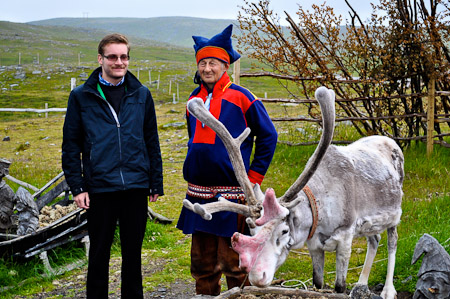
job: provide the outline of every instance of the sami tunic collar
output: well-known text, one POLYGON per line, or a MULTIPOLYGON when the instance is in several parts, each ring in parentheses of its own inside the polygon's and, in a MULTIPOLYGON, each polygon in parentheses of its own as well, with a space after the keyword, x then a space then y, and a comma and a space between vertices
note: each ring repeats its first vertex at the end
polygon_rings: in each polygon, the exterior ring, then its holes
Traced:
POLYGON ((206 85, 202 84, 202 88, 204 88, 208 94, 212 93, 214 97, 214 95, 219 92, 222 93, 232 84, 228 75, 227 72, 224 72, 224 73, 217 83, 214 86, 212 90, 209 90, 206 85))

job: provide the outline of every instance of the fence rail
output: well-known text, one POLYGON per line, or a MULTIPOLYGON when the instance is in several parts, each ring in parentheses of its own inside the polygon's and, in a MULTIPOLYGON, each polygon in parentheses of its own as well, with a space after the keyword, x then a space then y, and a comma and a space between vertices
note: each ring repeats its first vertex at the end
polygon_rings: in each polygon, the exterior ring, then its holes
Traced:
POLYGON ((0 112, 30 112, 39 113, 58 112, 66 112, 67 108, 48 108, 44 109, 28 108, 0 108, 0 112))
MULTIPOLYGON (((391 115, 372 117, 365 116, 347 117, 336 118, 336 122, 347 121, 358 122, 382 120, 414 118, 418 118, 427 123, 427 129, 424 136, 390 137, 398 141, 404 141, 417 140, 426 141, 427 145, 427 154, 430 155, 433 149, 433 144, 439 144, 450 149, 450 144, 442 140, 433 140, 439 138, 446 136, 450 136, 450 133, 443 133, 435 134, 434 124, 441 123, 450 122, 450 114, 436 114, 435 109, 435 97, 450 96, 450 91, 435 91, 435 81, 433 78, 429 83, 427 93, 400 94, 381 97, 361 97, 346 99, 342 98, 336 99, 336 103, 343 102, 372 101, 378 101, 419 97, 423 98, 427 98, 427 110, 423 113, 415 113, 400 115, 391 115)), ((358 78, 340 78, 336 79, 323 77, 305 77, 275 74, 270 72, 246 73, 240 73, 239 60, 235 62, 234 73, 235 82, 239 83, 241 77, 270 77, 278 79, 294 81, 306 81, 344 83, 375 83, 375 80, 367 79, 361 80, 358 78)), ((262 101, 274 103, 278 102, 303 104, 316 103, 316 99, 267 99, 266 95, 262 101)), ((273 118, 272 121, 294 121, 319 122, 322 120, 305 117, 286 117, 284 118, 273 118)))

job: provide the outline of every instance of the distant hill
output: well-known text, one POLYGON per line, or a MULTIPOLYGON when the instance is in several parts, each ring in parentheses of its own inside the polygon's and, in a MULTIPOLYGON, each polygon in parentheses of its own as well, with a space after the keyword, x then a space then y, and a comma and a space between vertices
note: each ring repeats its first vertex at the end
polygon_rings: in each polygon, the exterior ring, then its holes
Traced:
POLYGON ((154 17, 152 18, 59 18, 36 21, 28 23, 32 25, 49 26, 60 26, 84 29, 99 30, 109 32, 119 32, 127 35, 172 45, 192 48, 193 43, 192 36, 197 35, 211 37, 221 31, 232 22, 235 26, 233 33, 239 35, 238 24, 236 20, 222 19, 213 19, 186 17, 154 17))
MULTIPOLYGON (((81 57, 81 61, 96 61, 97 53, 97 46, 100 39, 111 31, 93 28, 49 25, 34 25, 26 23, 17 23, 4 21, 0 21, 0 65, 13 65, 19 63, 19 53, 21 53, 21 64, 25 64, 36 63, 38 59, 42 62, 46 61, 50 62, 71 63, 76 63, 81 57), (36 57, 39 53, 40 57, 36 57)), ((193 53, 192 48, 181 47, 130 35, 129 36, 132 46, 132 53, 133 59, 142 60, 150 59, 154 60, 181 61, 192 61, 193 53)))
POLYGON ((64 40, 71 39, 83 41, 97 40, 103 36, 104 32, 96 29, 68 28, 62 31, 60 27, 50 26, 36 26, 24 23, 17 23, 5 21, 0 21, 0 35, 2 40, 21 40, 29 42, 32 41, 38 41, 43 39, 50 40, 64 40))

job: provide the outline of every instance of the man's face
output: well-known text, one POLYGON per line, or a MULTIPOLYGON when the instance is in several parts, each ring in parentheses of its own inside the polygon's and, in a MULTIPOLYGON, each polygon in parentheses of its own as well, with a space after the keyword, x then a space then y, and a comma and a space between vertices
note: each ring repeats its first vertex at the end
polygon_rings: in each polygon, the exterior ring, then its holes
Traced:
POLYGON ((228 69, 229 65, 217 59, 213 58, 206 58, 201 60, 198 64, 198 72, 202 80, 209 88, 213 87, 215 83, 217 83, 222 76, 224 72, 228 69))
POLYGON ((124 77, 128 69, 129 62, 128 59, 128 49, 126 44, 111 43, 104 46, 104 52, 103 56, 98 53, 98 61, 102 68, 102 77, 109 82, 116 84, 124 77))

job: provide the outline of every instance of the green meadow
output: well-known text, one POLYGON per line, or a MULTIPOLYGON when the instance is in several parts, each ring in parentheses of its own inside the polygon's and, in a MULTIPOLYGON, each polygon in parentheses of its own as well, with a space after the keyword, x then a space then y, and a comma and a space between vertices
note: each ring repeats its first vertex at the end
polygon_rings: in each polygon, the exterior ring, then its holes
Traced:
MULTIPOLYGON (((185 125, 175 125, 184 122, 185 103, 191 91, 196 87, 192 81, 195 70, 193 50, 165 45, 155 45, 150 41, 131 38, 132 44, 130 69, 152 92, 156 105, 163 161, 166 194, 157 203, 151 203, 152 210, 174 220, 172 224, 165 225, 149 220, 144 246, 144 266, 156 260, 164 260, 163 266, 150 276, 144 276, 144 287, 147 292, 161 286, 168 286, 178 279, 192 281, 189 271, 190 240, 175 228, 186 189, 182 174, 182 167, 187 148, 187 135, 185 125)), ((96 42, 105 34, 93 30, 88 32, 67 28, 57 30, 47 27, 32 26, 14 27, 13 24, 0 22, 2 41, 0 48, 0 108, 44 108, 46 102, 49 108, 65 108, 69 94, 71 78, 76 78, 77 85, 81 84, 96 66, 96 42), (17 65, 20 52, 21 66, 17 65)), ((425 232, 431 235, 450 253, 450 208, 448 204, 450 197, 450 157, 448 149, 436 145, 431 156, 427 156, 425 143, 413 143, 404 149, 405 161, 405 173, 402 221, 398 228, 399 237, 394 281, 397 291, 414 292, 420 262, 411 266, 412 255, 416 243, 425 232)), ((27 112, 0 112, 0 157, 12 162, 9 172, 12 177, 41 188, 61 171, 61 147, 64 113, 52 112, 47 115, 27 112), (7 135, 11 141, 1 141, 7 135)), ((55 288, 53 281, 59 278, 46 272, 38 256, 24 260, 3 258, 0 264, 0 297, 31 296, 35 293, 55 288)), ((290 146, 279 143, 262 188, 273 187, 278 195, 283 194, 301 172, 316 146, 290 146)), ((306 248, 291 253, 287 261, 277 272, 276 278, 304 282, 308 285, 312 285, 312 270, 311 261, 306 248)), ((54 269, 81 259, 81 266, 62 275, 68 277, 83 274, 87 270, 84 246, 80 243, 74 242, 48 252, 51 265, 54 269)), ((299 142, 319 140, 320 129, 308 123, 293 122, 285 123, 275 122, 281 141, 299 142)), ((290 97, 274 79, 241 78, 241 84, 260 97, 285 98, 290 97)), ((387 235, 383 234, 369 281, 371 287, 384 283, 387 265, 387 235)), ((355 239, 349 269, 347 281, 349 289, 356 282, 364 262, 366 246, 365 239, 355 239)), ((266 105, 269 114, 274 117, 306 115, 306 107, 271 104, 266 105)), ((335 267, 333 253, 326 253, 325 283, 333 288, 335 267)), ((338 125, 334 140, 355 140, 359 137, 350 126, 338 125)), ((113 247, 112 258, 120 257, 120 246, 118 238, 113 247)), ((244 57, 241 66, 242 71, 250 70, 251 62, 244 57)), ((6 180, 15 192, 19 185, 6 180)))

